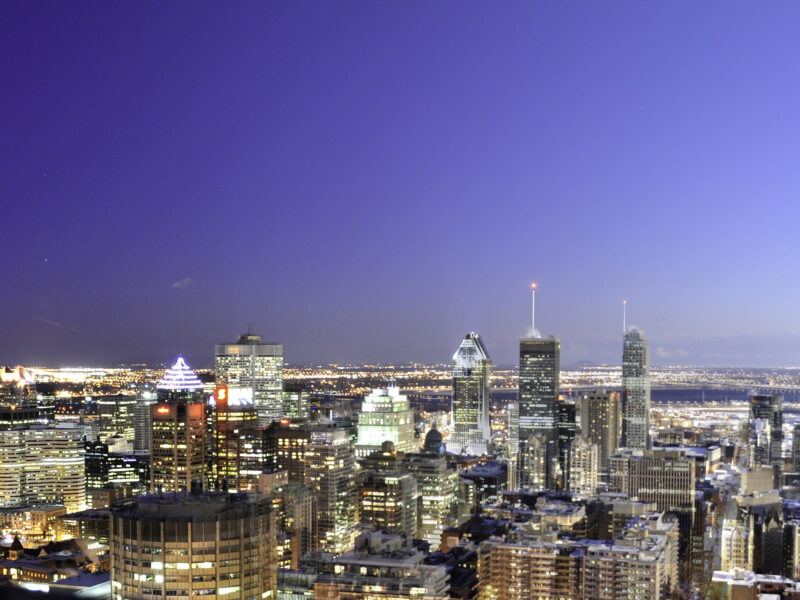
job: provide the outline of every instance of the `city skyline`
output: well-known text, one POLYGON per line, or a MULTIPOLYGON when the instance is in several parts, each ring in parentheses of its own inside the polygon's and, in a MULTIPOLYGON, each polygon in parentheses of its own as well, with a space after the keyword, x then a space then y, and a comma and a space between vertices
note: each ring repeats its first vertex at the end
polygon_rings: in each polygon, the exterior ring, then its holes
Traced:
POLYGON ((789 3, 758 8, 726 4, 710 11, 687 4, 571 7, 510 2, 504 11, 460 4, 378 3, 353 11, 342 5, 270 4, 232 12, 213 5, 130 6, 4 4, 0 28, 9 56, 0 183, 6 279, 13 292, 0 297, 1 364, 108 364, 167 361, 179 353, 198 366, 210 366, 209 347, 253 326, 266 340, 284 344, 289 363, 448 361, 452 340, 466 331, 479 331, 496 364, 512 364, 528 323, 525 287, 532 278, 541 282, 538 328, 562 341, 563 363, 619 361, 620 300, 630 301, 630 323, 648 332, 653 364, 781 366, 800 364, 800 285, 790 275, 800 246, 792 226, 800 217, 794 197, 800 179, 792 159, 799 151, 794 27, 800 8, 789 3))

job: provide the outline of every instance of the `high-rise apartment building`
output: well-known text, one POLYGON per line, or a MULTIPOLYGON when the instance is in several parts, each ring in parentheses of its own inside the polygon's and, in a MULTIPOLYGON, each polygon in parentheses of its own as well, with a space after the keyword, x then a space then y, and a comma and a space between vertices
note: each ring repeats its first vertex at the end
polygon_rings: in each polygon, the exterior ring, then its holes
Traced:
POLYGON ((554 337, 544 338, 531 337, 520 339, 519 379, 519 439, 524 442, 534 433, 544 434, 548 440, 554 441, 557 437, 557 408, 560 368, 560 341, 554 337))
POLYGON ((567 489, 578 497, 586 498, 596 494, 599 482, 599 450, 598 445, 593 443, 587 438, 581 436, 572 441, 569 453, 569 464, 567 489))
POLYGON ((314 490, 316 514, 315 523, 315 544, 319 550, 340 554, 350 548, 354 539, 356 522, 356 491, 354 475, 355 463, 354 449, 348 430, 331 424, 320 424, 310 430, 310 434, 305 453, 305 485, 314 490))
POLYGON ((630 448, 649 448, 649 419, 651 390, 650 383, 648 342, 642 331, 632 327, 625 335, 624 340, 622 366, 623 441, 622 446, 630 448))
POLYGON ((401 393, 395 385, 391 384, 385 389, 375 389, 364 399, 361 410, 358 416, 358 436, 355 449, 357 458, 363 458, 376 451, 380 450, 384 441, 392 441, 397 452, 412 452, 418 450, 418 445, 415 441, 414 422, 413 414, 407 397, 401 393))
POLYGON ((150 407, 156 402, 156 395, 152 392, 146 391, 141 393, 137 400, 134 412, 134 443, 133 450, 137 452, 150 452, 150 447, 151 441, 150 437, 151 429, 151 411, 150 407))
POLYGON ((248 397, 253 403, 257 411, 259 425, 265 425, 284 416, 283 393, 283 379, 284 349, 282 344, 263 344, 260 335, 242 334, 235 344, 218 344, 215 349, 216 382, 218 386, 226 386, 232 393, 238 389, 237 395, 248 397))
POLYGON ((136 497, 133 503, 112 508, 110 535, 111 600, 150 600, 154 598, 209 597, 230 600, 247 600, 276 597, 275 520, 270 499, 256 493, 204 492, 197 487, 188 494, 176 493, 136 497))
POLYGON ((458 454, 479 455, 489 454, 491 442, 490 422, 489 417, 491 361, 479 335, 473 332, 465 335, 453 357, 454 364, 453 369, 452 423, 451 434, 447 445, 450 452, 458 454))
POLYGON ((594 391, 583 394, 580 399, 581 435, 598 446, 599 454, 599 467, 602 480, 607 480, 608 470, 608 458, 619 448, 621 420, 621 411, 620 396, 617 392, 594 391))

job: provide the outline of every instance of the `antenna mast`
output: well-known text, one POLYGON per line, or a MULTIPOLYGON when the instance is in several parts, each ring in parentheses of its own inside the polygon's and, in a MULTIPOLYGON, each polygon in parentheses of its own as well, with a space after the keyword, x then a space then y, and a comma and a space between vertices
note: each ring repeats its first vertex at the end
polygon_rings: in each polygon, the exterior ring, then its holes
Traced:
POLYGON ((628 301, 624 300, 622 301, 623 307, 623 332, 624 336, 627 332, 626 321, 626 310, 627 302, 628 301))
POLYGON ((535 294, 537 285, 535 281, 531 283, 532 299, 531 326, 531 337, 536 337, 535 322, 535 294))

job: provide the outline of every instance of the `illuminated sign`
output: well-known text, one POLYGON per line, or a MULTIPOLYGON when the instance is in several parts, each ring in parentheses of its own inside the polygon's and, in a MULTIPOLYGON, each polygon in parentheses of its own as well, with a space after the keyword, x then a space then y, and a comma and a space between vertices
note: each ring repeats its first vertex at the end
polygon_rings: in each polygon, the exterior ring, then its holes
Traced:
POLYGON ((218 401, 225 401, 227 398, 227 387, 219 387, 216 391, 216 397, 218 401))
POLYGON ((170 411, 169 407, 165 406, 160 406, 157 408, 157 412, 163 414, 169 413, 170 411))

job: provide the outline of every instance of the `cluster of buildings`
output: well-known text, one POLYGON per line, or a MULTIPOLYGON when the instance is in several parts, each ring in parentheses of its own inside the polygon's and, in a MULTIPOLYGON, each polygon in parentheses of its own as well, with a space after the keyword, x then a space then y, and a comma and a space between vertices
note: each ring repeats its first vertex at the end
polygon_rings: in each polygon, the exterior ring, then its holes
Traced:
POLYGON ((531 335, 520 340, 518 395, 504 407, 501 436, 492 431, 490 420, 492 362, 478 333, 465 334, 452 359, 452 397, 442 418, 414 406, 392 380, 359 398, 358 409, 344 415, 323 405, 301 385, 283 383, 283 347, 247 333, 232 344, 216 345, 214 378, 196 373, 180 357, 154 387, 64 404, 39 394, 25 369, 3 370, 0 391, 0 521, 5 542, 0 543, 0 577, 29 586, 95 587, 115 600, 205 596, 227 598, 431 600, 671 598, 681 594, 735 598, 773 592, 791 594, 800 572, 800 426, 796 427, 792 457, 786 457, 782 397, 753 393, 748 416, 734 436, 673 426, 660 431, 651 424, 648 341, 639 329, 624 330, 621 389, 587 389, 572 398, 560 390, 560 340, 539 336, 531 326, 531 335), (69 543, 70 562, 57 560, 52 544, 69 543))

